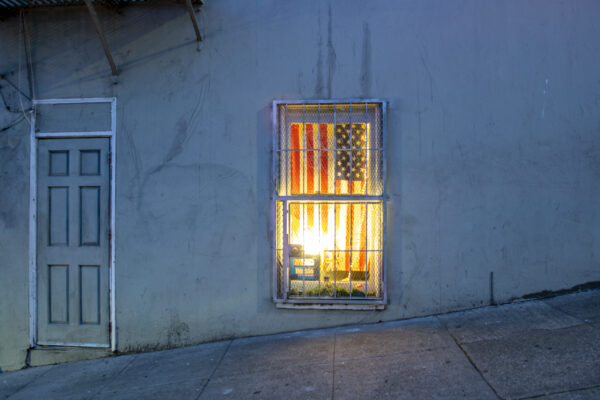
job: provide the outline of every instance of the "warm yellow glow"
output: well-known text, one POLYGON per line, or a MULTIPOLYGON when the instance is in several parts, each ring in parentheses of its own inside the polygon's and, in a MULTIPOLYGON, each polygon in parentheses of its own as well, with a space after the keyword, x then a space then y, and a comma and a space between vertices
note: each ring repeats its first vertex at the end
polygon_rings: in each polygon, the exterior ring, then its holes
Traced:
POLYGON ((294 266, 314 266, 315 262, 314 259, 310 258, 295 258, 294 261, 294 266))
POLYGON ((295 272, 298 276, 311 277, 309 276, 314 276, 314 272, 313 268, 304 267, 302 268, 297 268, 296 267, 295 272))
MULTIPOLYGON (((290 208, 290 234, 288 243, 301 246, 302 254, 306 256, 317 256, 314 263, 302 263, 302 265, 319 265, 322 278, 328 272, 339 271, 369 271, 370 265, 379 265, 378 252, 381 248, 381 209, 379 204, 366 204, 358 202, 350 203, 329 204, 325 205, 319 202, 307 203, 291 203, 290 208)), ((293 257, 301 257, 299 253, 293 257)))
POLYGON ((303 199, 289 203, 288 238, 288 245, 300 245, 304 256, 317 256, 315 265, 319 265, 322 278, 325 272, 346 271, 366 271, 373 262, 375 255, 372 251, 380 248, 377 218, 381 211, 376 206, 358 202, 318 201, 318 195, 367 195, 374 189, 372 179, 379 179, 376 161, 372 159, 371 124, 364 121, 343 124, 323 123, 292 123, 289 127, 291 152, 282 161, 282 174, 286 179, 281 180, 286 183, 284 194, 315 196, 314 202, 303 199))
POLYGON ((301 241, 304 247, 305 254, 316 255, 320 255, 326 247, 325 242, 320 240, 319 234, 313 231, 308 229, 300 235, 301 237, 301 241))

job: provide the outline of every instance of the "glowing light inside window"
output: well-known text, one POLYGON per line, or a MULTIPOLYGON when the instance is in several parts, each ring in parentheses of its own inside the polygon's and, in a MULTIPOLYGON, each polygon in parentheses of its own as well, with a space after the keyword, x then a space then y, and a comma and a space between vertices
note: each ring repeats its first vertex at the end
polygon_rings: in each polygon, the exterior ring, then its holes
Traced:
POLYGON ((287 295, 305 297, 380 297, 383 259, 383 199, 381 125, 378 104, 360 104, 354 112, 353 104, 336 105, 290 105, 282 108, 283 118, 280 122, 278 163, 279 177, 276 194, 286 198, 277 205, 277 257, 281 271, 279 282, 280 287, 287 286, 287 295), (290 259, 284 260, 284 252, 290 259))

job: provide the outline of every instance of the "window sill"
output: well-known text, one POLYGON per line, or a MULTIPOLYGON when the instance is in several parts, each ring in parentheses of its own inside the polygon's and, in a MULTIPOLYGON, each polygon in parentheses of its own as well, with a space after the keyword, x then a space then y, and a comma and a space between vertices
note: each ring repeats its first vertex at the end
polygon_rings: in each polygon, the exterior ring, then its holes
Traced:
POLYGON ((345 302, 346 303, 332 302, 328 303, 322 302, 296 301, 291 300, 285 301, 276 302, 277 309, 318 310, 335 310, 358 311, 362 311, 385 310, 386 304, 380 301, 355 303, 345 302))

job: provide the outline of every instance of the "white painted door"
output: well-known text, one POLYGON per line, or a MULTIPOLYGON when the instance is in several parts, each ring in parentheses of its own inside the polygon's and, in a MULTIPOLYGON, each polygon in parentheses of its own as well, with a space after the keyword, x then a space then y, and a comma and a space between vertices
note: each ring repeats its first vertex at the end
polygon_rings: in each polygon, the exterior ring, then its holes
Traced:
POLYGON ((55 345, 110 345, 109 309, 109 233, 110 169, 109 156, 110 142, 108 138, 77 138, 73 139, 39 139, 38 146, 37 255, 37 284, 38 344, 55 345))

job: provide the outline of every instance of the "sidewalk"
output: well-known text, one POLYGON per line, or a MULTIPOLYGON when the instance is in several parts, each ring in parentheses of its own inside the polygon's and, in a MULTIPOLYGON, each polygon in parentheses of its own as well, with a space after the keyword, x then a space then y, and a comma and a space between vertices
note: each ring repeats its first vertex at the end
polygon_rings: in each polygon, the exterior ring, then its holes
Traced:
POLYGON ((311 399, 510 399, 585 400, 600 399, 600 289, 541 300, 536 300, 404 321, 309 331, 225 341, 167 351, 123 356, 36 368, 0 374, 0 399, 311 399))

